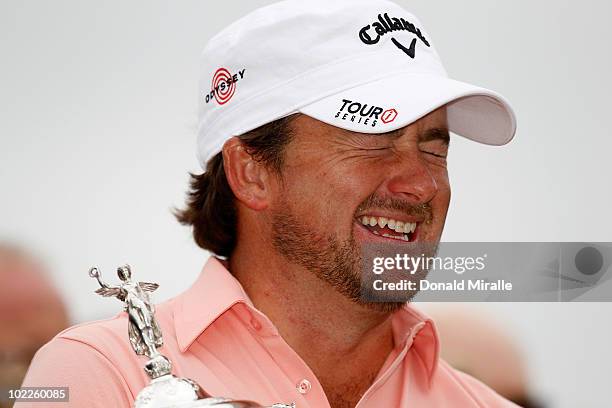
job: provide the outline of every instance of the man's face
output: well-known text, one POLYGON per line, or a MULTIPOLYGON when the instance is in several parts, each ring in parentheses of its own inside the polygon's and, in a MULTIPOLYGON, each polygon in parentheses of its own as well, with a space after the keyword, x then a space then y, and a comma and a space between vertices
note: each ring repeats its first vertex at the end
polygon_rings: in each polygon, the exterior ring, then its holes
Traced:
MULTIPOLYGON (((275 197, 271 209, 272 238, 276 248, 288 261, 305 267, 354 301, 359 302, 362 247, 370 243, 397 245, 410 241, 436 243, 440 240, 450 200, 450 189, 447 170, 448 135, 445 109, 439 109, 407 127, 387 134, 377 135, 349 132, 301 115, 292 122, 295 137, 286 149, 282 178, 274 192, 275 197)), ((398 305, 370 305, 379 309, 395 309, 398 305)))

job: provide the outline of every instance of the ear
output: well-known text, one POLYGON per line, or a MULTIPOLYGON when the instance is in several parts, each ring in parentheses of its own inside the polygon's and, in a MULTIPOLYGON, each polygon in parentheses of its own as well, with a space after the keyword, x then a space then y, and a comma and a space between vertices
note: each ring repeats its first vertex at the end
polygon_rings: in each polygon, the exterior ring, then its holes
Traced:
POLYGON ((249 208, 258 211, 266 209, 270 201, 270 187, 268 184, 270 180, 270 175, 267 168, 263 164, 256 161, 247 151, 245 147, 238 137, 233 137, 224 144, 222 151, 224 170, 230 187, 238 200, 243 204, 249 208))

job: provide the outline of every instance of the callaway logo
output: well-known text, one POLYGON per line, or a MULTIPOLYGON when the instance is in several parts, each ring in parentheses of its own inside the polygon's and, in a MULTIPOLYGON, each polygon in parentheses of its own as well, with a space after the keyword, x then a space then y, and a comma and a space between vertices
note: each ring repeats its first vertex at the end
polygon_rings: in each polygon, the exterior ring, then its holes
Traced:
POLYGON ((219 68, 213 76, 211 91, 206 95, 205 100, 207 104, 214 99, 216 100, 219 105, 225 105, 232 97, 236 90, 236 83, 244 78, 245 72, 245 68, 232 75, 226 68, 219 68))
POLYGON ((341 120, 355 122, 367 126, 376 127, 380 119, 385 124, 394 121, 398 114, 397 110, 393 109, 389 109, 385 110, 384 108, 372 105, 364 104, 346 99, 342 99, 342 104, 338 112, 336 113, 335 118, 339 118, 341 120))
MULTIPOLYGON (((362 28, 359 33, 359 37, 362 42, 367 45, 373 45, 378 43, 381 37, 388 33, 396 31, 407 31, 414 34, 428 47, 431 46, 418 27, 402 18, 401 19, 389 17, 388 12, 383 15, 379 14, 378 17, 378 21, 372 23, 372 25, 368 25, 362 28), (372 27, 377 35, 373 38, 370 32, 369 32, 372 27)), ((415 50, 417 41, 417 37, 413 39, 409 47, 406 47, 394 38, 390 38, 394 44, 412 58, 415 59, 415 50)))

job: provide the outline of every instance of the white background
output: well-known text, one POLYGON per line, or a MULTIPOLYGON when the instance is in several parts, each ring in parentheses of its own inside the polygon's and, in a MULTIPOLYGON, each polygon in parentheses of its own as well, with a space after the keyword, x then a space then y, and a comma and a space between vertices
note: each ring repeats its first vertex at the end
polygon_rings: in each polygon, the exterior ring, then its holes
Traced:
MULTIPOLYGON (((269 1, 67 1, 0 1, 0 192, 0 238, 20 242, 38 251, 48 263, 69 305, 74 322, 109 316, 117 311, 120 304, 94 296, 95 283, 87 276, 87 269, 95 263, 111 278, 117 265, 130 261, 137 275, 162 284, 155 300, 164 300, 187 288, 196 277, 207 256, 192 243, 189 230, 176 224, 169 210, 183 203, 189 171, 199 171, 194 149, 197 99, 198 57, 207 39, 234 19, 269 1)), ((515 142, 504 148, 488 147, 453 138, 450 169, 454 190, 444 241, 611 241, 609 158, 612 144, 607 124, 612 90, 610 3, 601 1, 505 1, 467 0, 459 2, 397 1, 419 16, 433 40, 451 76, 500 91, 513 103, 520 122, 515 142)), ((571 304, 483 304, 518 338, 529 358, 533 390, 556 407, 603 407, 609 405, 609 368, 612 363, 612 304, 571 304)))

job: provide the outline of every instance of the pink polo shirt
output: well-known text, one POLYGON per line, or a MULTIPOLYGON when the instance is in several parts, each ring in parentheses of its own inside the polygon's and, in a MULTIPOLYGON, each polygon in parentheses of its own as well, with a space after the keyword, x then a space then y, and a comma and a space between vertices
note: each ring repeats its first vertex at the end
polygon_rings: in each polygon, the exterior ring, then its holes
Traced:
MULTIPOLYGON (((164 346, 159 350, 172 360, 175 375, 193 379, 211 395, 253 400, 263 404, 296 402, 298 408, 324 408, 330 406, 320 384, 311 370, 283 339, 271 321, 254 307, 240 284, 218 260, 211 256, 197 280, 190 289, 176 297, 156 306, 156 315, 164 335, 164 346)), ((38 351, 29 369, 23 386, 69 386, 70 403, 44 403, 44 407, 130 407, 138 393, 149 381, 143 369, 146 357, 136 355, 129 345, 126 313, 122 312, 111 319, 77 325, 62 332, 38 351)), ((452 368, 439 358, 437 333, 433 322, 408 304, 392 316, 395 346, 374 382, 361 399, 356 407, 516 407, 475 379, 452 368)), ((17 403, 16 407, 41 407, 40 403, 17 403)))

